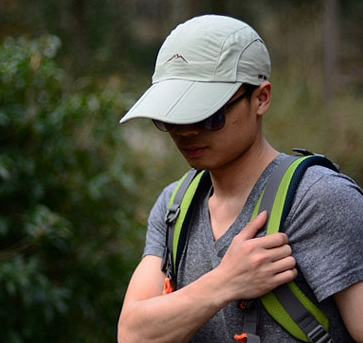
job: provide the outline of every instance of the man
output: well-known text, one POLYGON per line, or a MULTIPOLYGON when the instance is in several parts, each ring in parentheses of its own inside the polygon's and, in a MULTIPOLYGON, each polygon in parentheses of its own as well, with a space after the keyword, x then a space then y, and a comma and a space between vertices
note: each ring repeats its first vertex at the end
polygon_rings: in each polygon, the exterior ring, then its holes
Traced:
MULTIPOLYGON (((121 122, 134 118, 151 118, 158 128, 169 133, 179 150, 193 168, 209 170, 211 185, 200 194, 200 199, 193 209, 189 234, 178 272, 178 290, 163 296, 164 273, 160 269, 165 243, 166 226, 164 218, 175 183, 164 189, 150 214, 144 255, 130 282, 119 320, 118 339, 120 343, 145 342, 235 342, 234 335, 241 332, 245 312, 237 306, 239 300, 258 298, 280 285, 294 280, 309 294, 329 318, 331 335, 334 342, 363 342, 363 220, 360 213, 363 208, 362 192, 349 178, 325 168, 314 166, 307 171, 297 191, 293 205, 284 226, 284 232, 265 236, 259 231, 267 219, 266 211, 250 222, 255 204, 271 173, 286 156, 275 150, 265 139, 262 132, 262 119, 271 103, 270 59, 263 41, 251 27, 241 21, 223 16, 208 15, 192 19, 177 27, 168 37, 160 49, 156 63, 153 84, 124 117, 121 122)), ((262 342, 298 342, 271 317, 259 303, 257 333, 262 342)))

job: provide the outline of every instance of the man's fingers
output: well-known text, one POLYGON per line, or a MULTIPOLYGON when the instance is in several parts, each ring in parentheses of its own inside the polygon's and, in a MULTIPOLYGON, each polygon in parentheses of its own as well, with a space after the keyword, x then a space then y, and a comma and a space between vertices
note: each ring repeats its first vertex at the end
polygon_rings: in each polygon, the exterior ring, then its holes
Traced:
POLYGON ((284 271, 280 273, 275 274, 273 277, 274 281, 277 287, 278 286, 292 281, 297 277, 298 273, 298 272, 296 268, 292 268, 294 269, 289 269, 284 271))
POLYGON ((246 240, 254 238, 258 231, 263 227, 266 222, 267 218, 267 211, 264 211, 259 214, 245 226, 245 227, 238 235, 241 240, 246 240))
MULTIPOLYGON (((268 216, 267 211, 263 211, 246 225, 244 229, 236 236, 236 239, 240 241, 245 241, 254 238, 260 229, 262 229, 266 221, 268 216)), ((263 247, 267 249, 273 248, 275 247, 282 246, 288 243, 288 236, 284 233, 276 233, 262 237, 256 239, 263 240, 263 247)))
POLYGON ((276 245, 270 248, 264 248, 268 250, 269 250, 269 260, 272 262, 281 261, 279 260, 286 258, 284 257, 290 256, 292 255, 292 251, 291 247, 287 244, 284 244, 280 246, 276 245))

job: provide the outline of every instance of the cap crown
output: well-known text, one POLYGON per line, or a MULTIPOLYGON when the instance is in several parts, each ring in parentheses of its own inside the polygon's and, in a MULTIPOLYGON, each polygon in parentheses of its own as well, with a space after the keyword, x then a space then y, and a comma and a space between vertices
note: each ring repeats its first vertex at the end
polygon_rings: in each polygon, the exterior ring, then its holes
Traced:
POLYGON ((207 15, 194 18, 176 27, 167 38, 161 47, 156 62, 153 83, 166 80, 175 79, 202 82, 239 82, 259 85, 265 80, 269 79, 271 70, 269 55, 264 43, 255 30, 245 23, 234 18, 214 15, 207 15))

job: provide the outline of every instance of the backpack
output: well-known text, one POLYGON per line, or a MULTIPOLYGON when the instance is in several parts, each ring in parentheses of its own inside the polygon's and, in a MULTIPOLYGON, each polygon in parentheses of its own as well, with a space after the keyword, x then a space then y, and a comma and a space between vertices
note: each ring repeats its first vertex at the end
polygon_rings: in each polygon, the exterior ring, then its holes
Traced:
MULTIPOLYGON (((293 281, 280 286, 258 299, 270 315, 286 330, 294 337, 304 342, 323 343, 332 343, 329 333, 329 321, 323 312, 311 301, 305 295, 293 281)), ((259 198, 253 212, 251 219, 266 209, 269 215, 265 227, 267 234, 278 232, 282 227, 292 205, 295 192, 307 168, 314 165, 320 165, 338 172, 340 168, 322 155, 314 154, 304 149, 293 149, 301 155, 292 155, 281 161, 270 177, 265 188, 259 198)), ((208 172, 192 169, 181 178, 170 199, 169 206, 165 219, 167 225, 166 240, 163 259, 161 268, 166 274, 164 285, 164 294, 172 292, 177 286, 176 278, 178 267, 186 242, 190 213, 188 209, 193 207, 193 200, 197 202, 198 189, 206 186, 208 172)), ((257 311, 254 301, 241 301, 240 306, 246 311, 242 335, 235 335, 235 339, 240 342, 259 343, 261 339, 256 335, 257 319, 257 311)))

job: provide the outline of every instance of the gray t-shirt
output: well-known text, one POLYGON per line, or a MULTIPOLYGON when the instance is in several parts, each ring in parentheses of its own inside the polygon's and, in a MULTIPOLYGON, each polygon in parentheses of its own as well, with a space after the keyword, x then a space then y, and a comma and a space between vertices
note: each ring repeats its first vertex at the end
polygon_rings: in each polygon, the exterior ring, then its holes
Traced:
MULTIPOLYGON (((314 166, 307 170, 296 193, 293 205, 284 225, 284 231, 288 236, 299 271, 299 275, 295 281, 299 286, 324 312, 328 316, 330 323, 330 331, 334 342, 354 342, 345 329, 334 301, 332 295, 363 279, 363 217, 360 213, 363 209, 363 192, 350 178, 322 167, 314 166)), ((178 270, 178 287, 180 288, 192 282, 214 268, 220 263, 232 240, 248 223, 258 198, 273 170, 286 155, 280 154, 264 171, 251 192, 244 207, 236 220, 222 237, 214 241, 209 219, 208 200, 212 189, 205 189, 200 195, 200 200, 193 210, 190 222, 192 224, 178 270)), ((244 314, 235 301, 221 310, 199 330, 191 341, 193 343, 212 342, 235 343, 233 335, 242 333, 244 314)), ((144 255, 154 255, 162 257, 164 248, 166 227, 164 219, 169 199, 177 183, 173 183, 164 189, 155 204, 150 214, 144 255)), ((258 333, 262 343, 287 342, 301 342, 290 336, 258 303, 258 333)), ((257 236, 264 235, 261 231, 257 236)))

